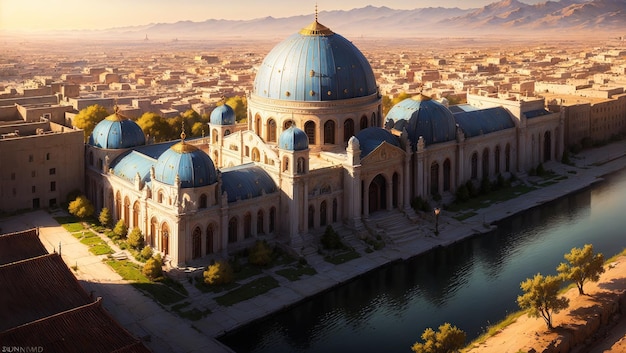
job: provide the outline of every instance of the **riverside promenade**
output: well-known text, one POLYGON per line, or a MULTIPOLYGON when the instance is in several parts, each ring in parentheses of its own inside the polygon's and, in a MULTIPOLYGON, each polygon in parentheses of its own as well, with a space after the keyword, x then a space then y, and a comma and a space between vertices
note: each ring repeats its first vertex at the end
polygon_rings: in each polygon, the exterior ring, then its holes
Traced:
MULTIPOLYGON (((418 255, 435 247, 448 245, 465 238, 492 230, 490 224, 514 214, 572 193, 596 183, 603 176, 626 168, 626 140, 602 147, 580 152, 572 161, 575 165, 566 165, 556 162, 547 162, 544 167, 566 178, 549 185, 542 186, 519 197, 474 210, 474 215, 461 221, 454 219, 455 214, 443 210, 439 218, 439 235, 434 237, 434 215, 424 215, 414 223, 398 212, 376 212, 367 222, 375 229, 386 229, 384 236, 386 243, 384 248, 367 254, 364 243, 342 229, 338 231, 361 256, 337 266, 327 262, 316 252, 309 252, 305 257, 308 264, 318 273, 293 282, 276 275, 279 286, 264 294, 230 306, 221 306, 214 300, 215 294, 201 292, 185 279, 192 271, 188 269, 173 270, 172 274, 184 285, 189 294, 185 300, 190 308, 211 313, 195 322, 180 317, 169 308, 161 306, 128 284, 102 261, 102 256, 91 255, 85 246, 56 223, 52 217, 57 215, 41 211, 33 212, 0 220, 0 226, 5 233, 40 226, 40 237, 50 252, 58 250, 60 242, 62 249, 62 257, 69 266, 77 266, 76 275, 87 291, 93 291, 95 296, 101 296, 105 307, 121 324, 138 337, 154 352, 231 352, 215 338, 225 333, 273 313, 284 309, 310 297, 384 265, 418 255)), ((264 274, 273 275, 272 271, 264 270, 264 274)), ((528 177, 525 181, 532 181, 532 177, 528 177)))

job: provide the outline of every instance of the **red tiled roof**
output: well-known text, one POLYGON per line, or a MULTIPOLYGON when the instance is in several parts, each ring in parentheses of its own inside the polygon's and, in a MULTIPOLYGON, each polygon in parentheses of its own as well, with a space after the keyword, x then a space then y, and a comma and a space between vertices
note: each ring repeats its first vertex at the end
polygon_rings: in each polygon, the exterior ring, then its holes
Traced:
POLYGON ((78 307, 93 301, 80 285, 75 277, 57 253, 45 255, 0 266, 0 282, 3 288, 0 292, 0 331, 78 307))
POLYGON ((13 328, 0 333, 0 340, 3 346, 34 347, 41 347, 43 352, 84 353, 136 352, 141 353, 150 352, 142 343, 131 335, 114 320, 109 315, 101 306, 101 298, 94 302, 81 306, 13 328))
POLYGON ((38 235, 38 230, 35 228, 29 230, 1 235, 0 236, 0 265, 48 254, 47 250, 41 242, 38 235))

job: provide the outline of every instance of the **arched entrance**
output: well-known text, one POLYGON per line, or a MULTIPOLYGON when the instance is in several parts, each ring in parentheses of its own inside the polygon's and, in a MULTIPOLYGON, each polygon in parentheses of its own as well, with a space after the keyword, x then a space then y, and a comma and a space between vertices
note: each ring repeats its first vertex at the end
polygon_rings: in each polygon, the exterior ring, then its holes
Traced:
POLYGON ((372 181, 369 186, 368 190, 369 202, 369 214, 380 210, 385 210, 387 206, 386 203, 386 181, 384 177, 379 173, 372 181))
POLYGON ((546 131, 544 135, 544 157, 543 161, 545 162, 551 160, 551 133, 550 131, 546 131))
POLYGON ((196 227, 193 232, 192 237, 192 259, 195 259, 201 257, 201 229, 198 227, 196 227))
POLYGON ((161 251, 166 255, 170 254, 169 253, 169 227, 166 222, 162 225, 161 234, 161 251))

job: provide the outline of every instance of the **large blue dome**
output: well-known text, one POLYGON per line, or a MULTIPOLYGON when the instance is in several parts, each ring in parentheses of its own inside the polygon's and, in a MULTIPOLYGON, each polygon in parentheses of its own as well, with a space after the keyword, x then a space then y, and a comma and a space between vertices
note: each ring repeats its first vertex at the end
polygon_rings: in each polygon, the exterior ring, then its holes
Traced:
POLYGON ((217 172, 213 162, 208 155, 194 146, 187 143, 183 140, 167 150, 159 157, 155 166, 155 179, 161 182, 171 185, 175 185, 177 174, 180 180, 182 188, 199 187, 214 184, 217 180, 217 172))
POLYGON ((294 151, 299 151, 308 149, 308 137, 305 132, 298 128, 293 125, 291 125, 287 130, 283 131, 279 137, 278 147, 285 150, 294 151))
POLYGON ((236 120, 235 117, 235 113, 233 109, 229 105, 225 104, 218 106, 211 112, 210 119, 210 125, 234 125, 236 120))
POLYGON ((329 101, 368 96, 377 93, 377 88, 374 74, 368 61, 355 45, 340 35, 335 33, 315 20, 311 25, 292 35, 272 49, 261 64, 254 82, 254 93, 259 96, 274 99, 297 101, 329 101))
POLYGON ((449 109, 442 104, 421 94, 414 97, 406 99, 392 107, 386 116, 387 126, 392 125, 391 127, 399 131, 406 129, 414 150, 420 136, 423 137, 426 145, 445 142, 455 140, 456 136, 456 122, 453 115, 449 109))
POLYGON ((89 144, 96 147, 107 149, 122 149, 145 145, 145 136, 142 130, 137 123, 122 116, 117 111, 103 120, 96 125, 89 139, 89 144))

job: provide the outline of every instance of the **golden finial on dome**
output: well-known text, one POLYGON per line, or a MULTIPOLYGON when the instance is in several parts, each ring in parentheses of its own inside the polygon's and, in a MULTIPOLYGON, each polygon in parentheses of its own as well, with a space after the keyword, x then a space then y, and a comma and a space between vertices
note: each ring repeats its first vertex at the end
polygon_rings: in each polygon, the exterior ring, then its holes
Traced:
POLYGON ((120 121, 128 119, 120 113, 120 110, 118 105, 117 104, 117 99, 115 99, 114 112, 114 113, 106 117, 106 120, 113 121, 120 121))
POLYGON ((415 96, 411 97, 413 100, 421 102, 422 101, 427 101, 432 99, 431 97, 427 96, 420 92, 420 93, 415 96))
POLYGON ((315 9, 315 18, 313 23, 306 27, 302 29, 299 33, 303 35, 314 36, 329 36, 335 34, 329 28, 323 25, 318 22, 318 7, 316 2, 315 9))
POLYGON ((185 142, 186 135, 185 130, 184 123, 184 119, 182 122, 182 130, 180 135, 181 139, 181 141, 171 147, 174 150, 179 153, 187 153, 192 152, 198 149, 198 148, 192 145, 185 142))

